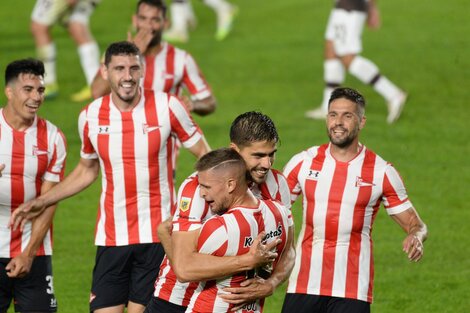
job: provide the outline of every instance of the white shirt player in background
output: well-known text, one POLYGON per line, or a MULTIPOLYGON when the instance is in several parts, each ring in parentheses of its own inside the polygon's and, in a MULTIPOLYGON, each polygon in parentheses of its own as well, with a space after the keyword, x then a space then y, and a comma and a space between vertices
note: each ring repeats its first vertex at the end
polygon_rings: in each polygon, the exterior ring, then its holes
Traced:
MULTIPOLYGON (((209 148, 199 128, 195 125, 181 102, 176 98, 164 93, 155 93, 150 90, 144 91, 138 86, 143 73, 141 55, 137 47, 129 42, 118 42, 110 45, 106 51, 105 60, 102 70, 111 87, 111 94, 94 101, 83 110, 79 119, 79 129, 82 141, 81 159, 76 167, 63 181, 48 192, 37 199, 21 206, 11 221, 16 224, 24 217, 30 218, 42 210, 45 205, 58 202, 83 190, 97 178, 101 167, 102 177, 102 189, 95 241, 98 246, 97 253, 102 251, 114 261, 113 255, 122 251, 132 251, 141 247, 160 247, 159 240, 156 231, 159 223, 170 216, 171 207, 175 202, 172 161, 172 146, 170 136, 175 135, 191 153, 198 157, 208 152, 209 148)), ((96 260, 90 304, 91 311, 100 312, 109 310, 122 313, 127 305, 127 312, 135 313, 143 311, 151 296, 162 255, 155 259, 149 256, 152 261, 151 268, 145 268, 148 272, 142 273, 143 268, 132 265, 128 272, 139 275, 138 279, 131 275, 123 274, 127 282, 124 287, 115 281, 114 272, 107 276, 106 271, 99 273, 97 268, 107 267, 101 257, 96 260), (99 286, 95 285, 95 274, 100 276, 99 286), (145 286, 141 283, 145 276, 145 286), (122 287, 126 290, 115 290, 122 287)), ((138 257, 130 253, 129 257, 138 257)))
POLYGON ((382 74, 376 64, 361 55, 362 49, 362 34, 365 22, 372 30, 380 27, 380 15, 375 0, 336 0, 335 5, 330 14, 325 35, 325 41, 324 80, 325 84, 321 106, 313 110, 306 112, 306 117, 316 119, 325 119, 328 109, 328 101, 334 88, 341 86, 345 79, 345 70, 365 84, 369 84, 386 100, 388 109, 387 123, 391 124, 399 118, 408 95, 382 74))
MULTIPOLYGON (((198 172, 200 191, 200 196, 207 202, 212 213, 217 214, 205 222, 200 230, 197 246, 199 252, 219 256, 233 256, 247 253, 253 241, 261 232, 265 232, 265 239, 268 243, 278 238, 282 240, 275 248, 278 255, 274 262, 263 267, 255 269, 256 274, 244 271, 200 283, 193 296, 186 312, 226 312, 234 310, 234 305, 223 301, 219 294, 224 292, 224 287, 238 287, 247 277, 258 274, 263 278, 263 270, 268 276, 282 254, 287 242, 289 211, 279 203, 269 200, 260 200, 253 195, 248 186, 245 164, 242 157, 235 151, 229 148, 222 148, 211 152, 202 157, 197 163, 195 167, 198 172)), ((258 299, 243 306, 238 312, 262 312, 264 299, 258 299)))
POLYGON ((287 164, 284 171, 292 194, 293 202, 302 193, 303 221, 296 249, 297 254, 294 268, 290 277, 283 312, 345 312, 362 313, 369 312, 372 299, 374 270, 371 233, 374 220, 381 203, 393 220, 399 224, 406 233, 403 243, 403 249, 410 261, 419 261, 423 254, 423 243, 427 236, 427 228, 410 202, 403 183, 395 168, 359 142, 359 133, 366 123, 364 98, 356 91, 348 88, 337 88, 332 93, 329 104, 326 124, 330 143, 320 146, 315 146, 294 156, 287 164))
POLYGON ((57 49, 51 34, 51 29, 53 25, 58 24, 66 25, 71 37, 75 42, 80 61, 86 80, 86 86, 76 93, 71 96, 71 100, 79 102, 89 100, 91 97, 90 86, 94 77, 98 70, 100 65, 99 60, 99 48, 89 28, 89 19, 95 8, 101 0, 37 0, 31 16, 31 29, 35 42, 38 57, 44 62, 46 73, 45 77, 46 91, 46 97, 49 98, 55 97, 58 93, 59 87, 57 80, 56 67, 57 49))
POLYGON ((22 231, 9 228, 11 214, 20 204, 48 191, 63 178, 66 154, 66 145, 64 136, 58 128, 48 121, 37 116, 37 112, 44 101, 44 67, 42 61, 31 59, 13 61, 7 67, 5 72, 6 82, 5 93, 7 97, 7 105, 0 109, 0 305, 0 312, 6 312, 12 300, 14 300, 15 312, 55 312, 57 304, 54 295, 51 257, 52 253, 52 234, 51 225, 56 205, 50 205, 42 215, 31 222, 25 224, 22 231))
MULTIPOLYGON (((166 6, 162 0, 141 0, 137 3, 136 12, 131 19, 137 32, 134 37, 128 33, 128 40, 136 44, 145 58, 145 73, 142 82, 143 88, 169 93, 180 97, 187 106, 188 110, 199 115, 206 115, 212 113, 216 107, 216 100, 210 88, 193 58, 189 53, 162 41, 162 34, 166 20, 166 6), (183 88, 189 92, 190 98, 183 96, 183 88)), ((110 88, 99 72, 93 81, 92 90, 93 97, 97 98, 109 93, 110 88)))
MULTIPOLYGON (((162 264, 155 288, 154 298, 147 308, 148 313, 165 311, 184 312, 198 283, 183 283, 180 281, 196 281, 212 279, 251 269, 270 256, 261 252, 261 259, 257 255, 258 243, 253 244, 253 253, 235 257, 218 257, 197 253, 196 241, 203 222, 212 216, 207 204, 200 195, 197 174, 193 174, 184 181, 178 192, 178 207, 171 226, 168 220, 160 225, 159 234, 167 255, 162 264), (176 265, 177 277, 172 265, 176 265)), ((290 212, 290 192, 286 180, 282 174, 272 168, 279 138, 274 122, 267 116, 259 112, 251 111, 242 114, 236 117, 231 126, 230 131, 231 147, 240 153, 244 159, 251 178, 250 189, 257 199, 277 201, 284 205, 288 213, 289 221, 286 248, 278 264, 268 279, 254 278, 243 281, 243 287, 225 288, 224 301, 239 305, 271 295, 280 283, 286 280, 293 266, 295 251, 293 246, 294 228, 290 212)))
MULTIPOLYGON (((171 14, 171 28, 164 32, 164 36, 165 40, 177 43, 186 43, 189 39, 189 28, 196 28, 197 20, 191 4, 191 0, 172 0, 170 8, 171 14)), ((202 2, 216 12, 217 26, 215 37, 216 40, 221 41, 227 37, 231 31, 233 26, 233 21, 238 13, 238 9, 236 6, 225 0, 203 0, 202 2)))

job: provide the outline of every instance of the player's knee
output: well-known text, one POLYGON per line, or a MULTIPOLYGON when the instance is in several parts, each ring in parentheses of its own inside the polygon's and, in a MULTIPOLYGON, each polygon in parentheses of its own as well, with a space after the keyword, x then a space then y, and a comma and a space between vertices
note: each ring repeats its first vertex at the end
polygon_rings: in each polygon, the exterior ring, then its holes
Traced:
POLYGON ((350 64, 348 69, 350 73, 364 83, 371 84, 379 74, 379 68, 371 61, 359 55, 354 57, 350 64))

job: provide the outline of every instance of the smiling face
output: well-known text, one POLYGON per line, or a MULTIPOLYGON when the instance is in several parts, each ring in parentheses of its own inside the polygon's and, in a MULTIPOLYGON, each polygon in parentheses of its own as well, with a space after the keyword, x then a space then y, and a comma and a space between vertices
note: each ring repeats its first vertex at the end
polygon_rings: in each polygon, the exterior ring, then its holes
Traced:
POLYGON ((44 93, 45 89, 43 77, 28 73, 20 73, 16 79, 12 81, 6 86, 5 91, 8 101, 6 112, 7 118, 12 125, 22 127, 24 126, 29 127, 33 122, 39 108, 44 100, 44 93))
POLYGON ((266 179, 269 170, 271 169, 275 159, 275 154, 277 150, 277 145, 275 142, 267 141, 256 141, 246 146, 240 147, 232 143, 231 146, 233 148, 242 156, 247 166, 247 170, 255 183, 259 184, 263 183, 266 179))
POLYGON ((102 76, 109 82, 113 95, 123 102, 128 104, 132 104, 137 100, 140 81, 142 77, 142 66, 140 56, 131 54, 130 55, 125 54, 112 56, 108 65, 102 67, 102 76))
POLYGON ((327 124, 327 129, 328 135, 332 144, 340 148, 345 148, 358 143, 358 137, 360 130, 365 126, 365 116, 360 116, 358 111, 357 104, 345 98, 338 98, 331 102, 329 106, 326 124, 327 124))
POLYGON ((137 13, 133 17, 133 22, 134 26, 138 32, 141 30, 150 31, 153 35, 152 39, 148 45, 150 47, 160 44, 165 24, 165 19, 164 14, 162 9, 155 6, 150 5, 146 3, 141 3, 138 8, 137 13))

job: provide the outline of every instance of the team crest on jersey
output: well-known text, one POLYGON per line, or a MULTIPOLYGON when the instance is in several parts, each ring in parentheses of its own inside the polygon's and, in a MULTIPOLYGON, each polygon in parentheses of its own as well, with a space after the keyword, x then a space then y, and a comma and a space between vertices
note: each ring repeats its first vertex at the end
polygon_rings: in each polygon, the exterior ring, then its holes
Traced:
POLYGON ((357 176, 356 179, 356 181, 355 186, 358 187, 374 186, 376 185, 372 182, 368 182, 363 180, 361 177, 357 176))
POLYGON ((183 212, 189 210, 191 202, 191 198, 186 197, 182 197, 179 204, 179 210, 183 212))
POLYGON ((162 72, 161 77, 166 80, 167 79, 173 79, 174 77, 174 75, 170 73, 164 72, 162 72))
POLYGON ((144 123, 143 125, 142 123, 142 126, 143 134, 147 134, 156 130, 162 127, 158 125, 152 126, 153 125, 149 125, 144 123))
POLYGON ((320 171, 313 170, 309 170, 306 179, 313 180, 318 180, 320 175, 320 171))
POLYGON ((47 155, 48 153, 48 151, 46 150, 41 150, 37 147, 39 146, 33 146, 32 155, 34 156, 47 155))

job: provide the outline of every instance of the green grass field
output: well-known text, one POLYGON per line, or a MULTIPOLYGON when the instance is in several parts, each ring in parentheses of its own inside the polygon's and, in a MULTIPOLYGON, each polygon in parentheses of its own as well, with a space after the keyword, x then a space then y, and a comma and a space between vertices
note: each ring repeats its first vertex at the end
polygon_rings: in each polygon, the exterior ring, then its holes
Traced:
MULTIPOLYGON (((398 168, 407 186, 409 195, 429 229, 430 238, 425 245, 425 256, 421 263, 410 263, 400 249, 404 234, 382 210, 378 215, 373 235, 375 242, 375 299, 371 309, 375 312, 468 312, 470 305, 469 295, 470 267, 468 189, 470 185, 470 167, 467 159, 470 154, 468 122, 470 110, 468 103, 470 80, 469 42, 470 25, 465 0, 456 0, 440 2, 395 0, 379 2, 383 23, 382 29, 376 32, 366 31, 364 37, 364 55, 375 61, 386 75, 409 92, 410 96, 401 119, 391 127, 385 123, 386 107, 383 99, 370 88, 349 77, 347 84, 360 90, 368 101, 366 128, 362 132, 362 142, 398 168)), ((224 146, 228 143, 228 127, 235 116, 249 110, 260 110, 271 116, 276 123, 282 139, 275 166, 281 169, 292 155, 310 146, 320 144, 327 140, 324 123, 307 120, 303 116, 304 111, 320 104, 322 89, 322 59, 324 27, 332 1, 286 0, 257 1, 237 0, 240 12, 233 34, 223 42, 214 41, 215 15, 198 1, 193 1, 200 22, 189 43, 182 47, 193 54, 216 95, 219 105, 216 114, 203 118, 196 118, 213 148, 224 146)), ((93 235, 100 186, 98 182, 84 192, 60 204, 55 219, 54 282, 60 313, 87 312, 92 267, 94 263, 93 235)), ((74 44, 62 28, 56 27, 54 31, 58 49, 59 98, 45 103, 39 113, 63 129, 68 141, 68 172, 74 167, 79 157, 80 142, 77 131, 77 114, 84 105, 70 102, 69 95, 82 87, 85 83, 74 44)), ((3 0, 0 15, 0 67, 3 75, 6 64, 12 60, 35 55, 33 41, 29 31, 29 19, 34 0, 3 0)), ((91 27, 103 51, 109 42, 124 39, 136 1, 104 0, 93 15, 91 27)), ((178 183, 192 171, 193 158, 184 152, 179 160, 178 183)), ((285 286, 267 300, 266 313, 280 312, 285 286)), ((297 203, 294 207, 298 231, 300 227, 300 207, 297 203)), ((6 103, 3 94, 0 102, 6 103)))

